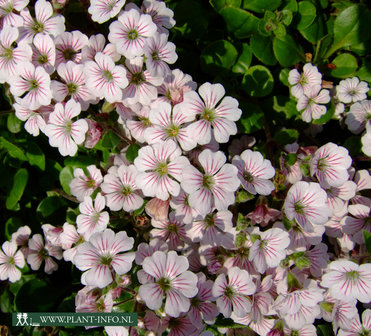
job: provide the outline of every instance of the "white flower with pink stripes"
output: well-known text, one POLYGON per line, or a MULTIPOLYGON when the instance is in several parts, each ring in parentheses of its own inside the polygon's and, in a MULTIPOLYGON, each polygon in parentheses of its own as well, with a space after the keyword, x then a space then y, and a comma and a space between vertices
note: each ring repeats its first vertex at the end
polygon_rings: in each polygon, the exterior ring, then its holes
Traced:
POLYGON ((2 250, 0 250, 0 280, 3 281, 9 279, 10 282, 14 282, 18 281, 21 277, 21 271, 17 268, 23 268, 25 264, 24 254, 19 250, 17 252, 17 243, 7 241, 2 244, 2 250))
POLYGON ((322 81, 322 74, 319 72, 317 67, 312 65, 311 63, 306 63, 303 68, 303 72, 300 74, 298 70, 294 69, 289 72, 288 80, 290 85, 292 85, 291 90, 291 94, 298 99, 304 95, 312 86, 316 86, 321 85, 322 81))
POLYGON ((256 283, 255 285, 250 275, 246 270, 242 270, 238 267, 233 267, 228 270, 228 281, 226 274, 220 274, 215 281, 212 291, 213 296, 216 298, 217 306, 222 314, 227 318, 231 316, 232 311, 237 317, 242 317, 251 311, 252 305, 248 297, 247 296, 255 293, 256 289, 256 283))
POLYGON ((152 281, 139 287, 139 295, 145 302, 148 308, 155 310, 160 309, 163 303, 163 298, 165 295, 165 312, 170 316, 177 317, 183 312, 187 312, 190 307, 190 298, 194 297, 198 292, 197 283, 198 279, 195 274, 187 270, 189 266, 187 258, 183 256, 178 256, 175 251, 170 251, 166 253, 157 250, 153 255, 144 259, 142 266, 144 271, 148 274, 153 277, 152 281))
POLYGON ((190 164, 187 158, 181 155, 181 150, 172 139, 156 143, 151 146, 146 146, 140 149, 138 153, 138 157, 134 160, 134 164, 140 173, 136 177, 136 184, 143 192, 145 196, 156 197, 164 201, 168 199, 170 195, 177 196, 180 191, 180 187, 179 183, 182 179, 182 173, 185 167, 189 166, 190 164))
POLYGON ((87 122, 83 119, 80 119, 74 122, 72 119, 80 114, 81 110, 80 104, 71 99, 64 105, 61 103, 56 103, 54 112, 50 114, 48 123, 43 132, 49 137, 49 142, 52 147, 57 147, 61 155, 66 156, 73 156, 77 153, 78 145, 82 144, 85 139, 85 135, 88 130, 87 122))
POLYGON ((371 264, 369 263, 359 265, 351 261, 343 259, 339 259, 330 263, 328 267, 328 271, 322 277, 321 286, 329 289, 330 294, 333 298, 341 300, 345 302, 350 302, 356 299, 364 303, 369 303, 371 300, 371 264))
POLYGON ((11 26, 18 27, 19 27, 23 25, 23 17, 18 14, 15 11, 19 12, 24 9, 24 7, 28 6, 29 0, 0 0, 0 24, 2 28, 11 26))
POLYGON ((358 314, 351 320, 350 325, 348 330, 339 329, 338 336, 351 336, 370 335, 371 333, 371 309, 366 309, 362 314, 362 324, 358 315, 358 314))
POLYGON ((324 188, 333 187, 340 187, 348 180, 349 176, 348 170, 352 164, 352 160, 347 149, 343 147, 330 142, 320 147, 315 153, 311 161, 310 168, 311 176, 316 175, 320 183, 324 188))
POLYGON ((144 54, 146 57, 146 64, 148 71, 154 76, 159 76, 164 77, 171 72, 171 71, 168 65, 175 63, 178 57, 175 51, 176 46, 172 42, 168 42, 168 35, 156 33, 154 36, 149 38, 144 48, 144 54))
POLYGON ((56 37, 65 31, 65 18, 63 15, 54 13, 52 5, 49 1, 43 0, 37 0, 34 6, 35 12, 35 18, 32 17, 28 8, 23 9, 20 13, 25 22, 20 27, 20 39, 31 43, 34 36, 39 33, 47 34, 56 37))
POLYGON ((157 27, 152 21, 151 15, 145 14, 141 14, 137 9, 133 8, 132 9, 124 11, 118 16, 118 20, 112 23, 109 27, 110 32, 108 36, 109 41, 115 44, 117 52, 130 59, 134 58, 143 54, 147 38, 152 36, 156 33, 157 27))
POLYGON ((55 38, 56 52, 56 68, 59 64, 69 62, 67 61, 72 61, 76 63, 82 63, 82 49, 88 45, 88 37, 84 34, 77 30, 70 32, 65 32, 59 35, 55 38))
POLYGON ((104 178, 104 182, 102 183, 101 188, 105 195, 107 202, 107 206, 114 211, 118 211, 123 210, 127 212, 131 212, 141 207, 143 203, 143 199, 141 196, 135 181, 138 172, 135 166, 131 165, 130 166, 120 165, 119 167, 115 166, 110 168, 104 178))
POLYGON ((203 173, 191 165, 184 169, 182 181, 181 185, 184 191, 189 194, 189 205, 199 211, 201 215, 207 215, 214 207, 218 210, 227 210, 229 205, 233 204, 235 200, 234 192, 238 189, 240 182, 237 176, 237 168, 231 164, 226 163, 226 157, 222 151, 214 152, 206 148, 199 156, 198 159, 203 169, 203 173))
POLYGON ((50 75, 40 66, 35 67, 32 63, 28 62, 17 64, 17 74, 9 78, 10 90, 13 95, 17 97, 22 97, 18 101, 32 109, 37 109, 41 106, 50 104, 52 97, 50 86, 50 75))
POLYGON ((80 213, 76 218, 77 230, 79 234, 83 235, 86 240, 89 240, 90 236, 94 233, 104 231, 107 227, 109 220, 109 214, 105 211, 101 211, 105 208, 106 202, 104 196, 100 193, 98 193, 94 201, 94 205, 91 197, 87 195, 84 199, 84 202, 80 203, 79 207, 80 213))
POLYGON ((88 11, 92 16, 92 20, 97 22, 99 23, 103 23, 109 20, 114 17, 118 14, 125 3, 125 0, 91 0, 90 3, 90 8, 89 6, 88 11))
POLYGON ((269 195, 275 187, 273 183, 269 179, 275 175, 275 170, 269 160, 263 158, 262 154, 259 152, 248 150, 244 150, 239 157, 237 154, 232 160, 232 164, 237 167, 238 171, 238 176, 244 189, 252 194, 269 195))
POLYGON ((299 181, 290 188, 287 194, 284 204, 284 210, 286 215, 289 220, 295 219, 298 224, 307 232, 313 232, 313 225, 311 224, 321 225, 326 223, 332 214, 332 210, 327 205, 327 193, 322 189, 318 183, 299 181))
POLYGON ((272 228, 266 231, 257 233, 253 232, 251 235, 254 239, 249 251, 249 261, 252 261, 256 270, 262 274, 269 268, 273 268, 278 266, 281 261, 286 257, 286 250, 290 243, 289 233, 288 232, 278 228, 272 228))
POLYGON ((224 87, 220 84, 215 84, 205 83, 198 88, 199 96, 195 91, 188 92, 184 94, 184 99, 180 106, 188 113, 199 115, 199 120, 188 126, 190 135, 196 140, 198 144, 203 145, 208 144, 211 140, 211 135, 213 134, 217 142, 222 143, 228 142, 230 135, 235 135, 237 132, 237 128, 235 123, 241 116, 242 112, 238 107, 238 101, 230 96, 224 97, 225 93, 224 87))
POLYGON ((118 102, 122 101, 123 93, 122 89, 126 88, 129 82, 126 76, 126 69, 121 65, 116 66, 111 57, 100 52, 95 55, 95 62, 91 61, 87 61, 84 65, 84 71, 87 78, 86 81, 86 85, 95 96, 106 99, 110 103, 118 102))
POLYGON ((81 281, 83 285, 94 286, 101 288, 108 286, 113 280, 113 274, 123 275, 130 271, 135 256, 135 252, 126 252, 133 248, 134 240, 133 238, 127 236, 126 231, 121 231, 115 234, 112 230, 107 229, 102 232, 95 233, 90 237, 89 241, 78 245, 75 257, 74 256, 73 263, 82 271, 86 271, 82 274, 81 281))
POLYGON ((8 82, 9 78, 17 73, 17 65, 23 62, 31 61, 32 50, 29 44, 24 42, 17 42, 17 46, 15 48, 14 43, 18 40, 19 34, 18 28, 7 26, 3 26, 0 32, 0 83, 8 82))
POLYGON ((51 75, 55 70, 54 63, 55 65, 56 51, 54 41, 49 35, 45 34, 37 34, 34 38, 31 46, 32 48, 32 63, 36 66, 40 66, 44 68, 47 73, 51 75))

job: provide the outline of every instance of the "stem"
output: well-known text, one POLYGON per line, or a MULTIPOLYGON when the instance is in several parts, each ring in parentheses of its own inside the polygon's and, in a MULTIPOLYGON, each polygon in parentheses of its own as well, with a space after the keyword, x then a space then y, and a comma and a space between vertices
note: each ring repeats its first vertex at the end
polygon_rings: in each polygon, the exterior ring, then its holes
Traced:
POLYGON ((117 306, 131 301, 135 299, 135 297, 131 297, 131 298, 118 302, 113 304, 113 306, 117 306))
POLYGON ((73 196, 71 196, 64 192, 63 190, 59 189, 53 189, 52 191, 56 192, 56 193, 65 198, 71 201, 77 203, 81 203, 73 196))

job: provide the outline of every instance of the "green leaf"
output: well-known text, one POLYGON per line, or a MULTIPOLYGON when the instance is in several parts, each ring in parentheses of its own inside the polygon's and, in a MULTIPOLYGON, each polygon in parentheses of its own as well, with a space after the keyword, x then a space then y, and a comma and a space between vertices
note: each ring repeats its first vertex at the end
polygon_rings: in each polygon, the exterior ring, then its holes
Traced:
POLYGON ((138 150, 139 152, 140 146, 137 144, 133 144, 129 146, 126 152, 126 157, 129 162, 133 163, 135 159, 138 155, 138 150))
POLYGON ((313 61, 315 63, 319 60, 325 59, 324 58, 324 56, 331 46, 333 41, 333 36, 332 34, 328 34, 321 38, 318 42, 315 53, 313 61))
POLYGON ((367 250, 371 255, 371 233, 365 230, 363 230, 363 234, 365 245, 367 249, 367 250))
POLYGON ((316 43, 321 39, 327 34, 327 31, 326 22, 323 15, 321 15, 317 17, 317 18, 310 26, 305 29, 300 30, 300 32, 305 39, 312 43, 316 43))
POLYGON ((243 43, 242 46, 242 51, 232 69, 232 72, 236 73, 240 73, 245 74, 248 69, 251 63, 252 59, 252 52, 251 48, 247 43, 243 43))
POLYGON ((26 155, 30 164, 30 165, 38 167, 40 170, 44 171, 45 169, 46 162, 45 160, 45 156, 43 152, 40 148, 35 142, 31 141, 30 140, 27 144, 26 155))
POLYGON ((12 189, 10 191, 9 195, 6 200, 6 208, 10 210, 14 209, 21 198, 28 181, 29 175, 27 170, 23 168, 20 168, 16 173, 14 176, 12 189))
POLYGON ((274 80, 272 75, 268 68, 264 66, 260 65, 256 65, 249 68, 242 80, 242 89, 246 92, 251 96, 256 97, 263 97, 271 93, 273 89, 274 84, 274 80))
POLYGON ((352 55, 348 53, 343 53, 336 57, 331 63, 335 65, 336 69, 331 71, 331 75, 336 78, 346 78, 351 76, 356 71, 358 66, 356 58, 352 55))
POLYGON ((297 154, 293 153, 288 153, 290 154, 285 155, 285 164, 289 165, 290 166, 294 165, 297 161, 297 154))
POLYGON ((245 133, 249 134, 259 130, 263 128, 264 124, 264 113, 258 105, 250 103, 242 103, 241 106, 243 113, 240 121, 244 128, 245 133))
POLYGON ((353 5, 345 9, 339 14, 335 20, 334 25, 334 40, 333 45, 326 55, 326 59, 328 57, 336 51, 342 48, 347 47, 352 45, 356 45, 360 43, 368 40, 371 36, 371 30, 369 26, 371 19, 371 12, 365 6, 361 5, 353 5))
POLYGON ((241 5, 241 0, 211 0, 209 1, 212 7, 218 12, 225 7, 235 7, 239 8, 241 5))
POLYGON ((332 328, 330 324, 319 324, 321 325, 317 325, 317 335, 320 336, 333 336, 334 334, 332 330, 332 328))
POLYGON ((59 180, 61 184, 62 188, 67 194, 71 195, 70 188, 69 183, 70 185, 70 183, 74 177, 74 170, 71 166, 67 166, 63 168, 59 174, 59 180))
POLYGON ((23 227, 23 223, 21 219, 17 217, 10 217, 5 224, 5 236, 7 240, 11 240, 11 238, 12 234, 18 230, 22 225, 23 227))
POLYGON ((288 10, 294 13, 298 11, 298 5, 296 0, 283 0, 283 10, 288 10))
POLYGON ((280 64, 285 67, 294 65, 304 59, 304 53, 301 45, 296 42, 291 35, 287 34, 283 37, 275 37, 273 41, 273 48, 274 54, 280 64))
POLYGON ((352 157, 356 156, 361 155, 361 150, 362 146, 361 137, 359 136, 351 136, 344 142, 343 146, 349 151, 349 153, 352 157))
POLYGON ((290 69, 284 68, 282 69, 281 70, 279 74, 279 79, 281 82, 283 84, 288 87, 290 86, 288 79, 289 75, 290 69))
POLYGON ((213 42, 204 48, 200 57, 201 65, 204 71, 214 75, 215 73, 220 72, 227 73, 232 67, 235 63, 238 55, 236 48, 229 42, 225 40, 219 40, 213 42))
POLYGON ((59 209, 67 205, 66 204, 66 203, 61 197, 57 196, 49 196, 41 201, 36 210, 37 212, 41 214, 41 216, 45 218, 51 215, 59 209))
POLYGON ((291 23, 293 19, 293 15, 292 11, 288 10, 289 9, 284 9, 278 13, 278 18, 284 25, 289 26, 291 23))
POLYGON ((299 132, 295 129, 281 129, 283 130, 279 130, 274 136, 274 139, 277 143, 281 145, 291 144, 295 142, 296 142, 299 136, 299 132))
POLYGON ((298 20, 296 27, 299 30, 303 30, 310 26, 312 24, 316 17, 316 8, 311 2, 307 1, 300 1, 298 5, 298 10, 297 14, 298 20))
POLYGON ((0 148, 5 148, 10 156, 16 159, 23 161, 27 161, 27 158, 23 151, 18 147, 4 138, 2 137, 0 137, 0 148))
POLYGON ((8 115, 7 122, 7 127, 10 132, 15 134, 20 132, 21 131, 23 122, 17 118, 15 114, 13 113, 12 113, 8 115))
POLYGON ((91 157, 79 155, 78 157, 68 157, 64 159, 64 166, 70 166, 74 168, 82 168, 82 169, 90 165, 91 165, 95 164, 95 160, 94 157, 91 157))
POLYGON ((364 59, 362 65, 355 74, 355 76, 359 77, 359 79, 364 81, 371 82, 371 60, 369 59, 364 59))
POLYGON ((279 7, 281 3, 281 0, 244 0, 243 4, 243 8, 249 10, 259 13, 263 13, 264 11, 268 9, 272 11, 273 11, 279 7))
POLYGON ((9 290, 5 287, 3 287, 2 292, 0 295, 0 309, 2 313, 10 313, 13 311, 12 306, 12 302, 13 296, 9 290))
POLYGON ((278 112, 282 112, 285 113, 286 118, 289 119, 297 116, 298 112, 296 108, 296 102, 286 96, 283 96, 279 95, 273 97, 273 109, 278 112))
POLYGON ((242 9, 238 8, 230 7, 226 7, 221 10, 220 13, 223 17, 227 25, 227 29, 234 34, 236 38, 241 39, 250 37, 257 29, 259 21, 259 19, 250 13, 242 9))
POLYGON ((119 143, 120 143, 120 139, 113 131, 109 130, 103 134, 102 141, 102 146, 111 150, 114 150, 119 143))
POLYGON ((254 34, 251 39, 250 42, 251 48, 253 53, 260 61, 266 65, 274 65, 278 62, 277 61, 273 52, 272 41, 270 37, 267 37, 260 34, 254 34))

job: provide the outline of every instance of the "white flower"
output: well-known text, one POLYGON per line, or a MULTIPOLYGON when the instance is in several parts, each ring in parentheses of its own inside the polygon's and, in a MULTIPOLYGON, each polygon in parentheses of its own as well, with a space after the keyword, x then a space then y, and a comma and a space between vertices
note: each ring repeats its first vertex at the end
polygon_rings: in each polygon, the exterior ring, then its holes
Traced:
POLYGON ((301 98, 305 94, 306 94, 311 87, 321 85, 322 79, 322 74, 318 71, 317 67, 312 65, 311 63, 306 63, 303 68, 303 72, 301 75, 296 69, 290 70, 288 80, 291 86, 292 84, 291 91, 292 95, 297 98, 301 98))
POLYGON ((321 90, 321 85, 311 86, 307 89, 305 94, 299 97, 296 107, 298 111, 302 111, 301 114, 302 119, 306 122, 310 122, 314 119, 318 119, 325 114, 327 110, 326 106, 318 104, 326 104, 330 102, 331 98, 328 90, 321 90))
POLYGON ((52 147, 58 147, 60 154, 64 156, 71 155, 69 156, 74 156, 78 149, 78 145, 82 144, 85 139, 85 133, 87 132, 88 128, 87 122, 83 119, 73 122, 72 119, 81 113, 81 109, 80 104, 75 102, 74 100, 69 100, 64 107, 62 103, 56 103, 54 112, 50 114, 49 121, 44 130, 45 134, 49 137, 49 142, 52 147))
POLYGON ((90 3, 90 8, 89 6, 88 11, 92 16, 92 20, 97 22, 99 23, 103 23, 114 17, 118 14, 125 3, 125 0, 91 0, 90 3))
POLYGON ((17 244, 14 242, 5 241, 2 246, 2 250, 0 250, 0 280, 5 280, 9 279, 10 282, 18 281, 21 277, 21 271, 17 268, 23 268, 25 264, 25 260, 22 252, 17 250, 17 244))
POLYGON ((361 133, 365 128, 371 118, 371 101, 365 100, 351 105, 349 112, 346 115, 345 123, 347 124, 349 130, 354 133, 357 134, 361 133))
POLYGON ((348 78, 344 80, 340 81, 339 85, 336 88, 336 93, 339 100, 344 103, 350 103, 360 101, 367 98, 366 92, 367 93, 369 89, 367 82, 363 81, 359 81, 358 77, 354 77, 352 78, 348 78))

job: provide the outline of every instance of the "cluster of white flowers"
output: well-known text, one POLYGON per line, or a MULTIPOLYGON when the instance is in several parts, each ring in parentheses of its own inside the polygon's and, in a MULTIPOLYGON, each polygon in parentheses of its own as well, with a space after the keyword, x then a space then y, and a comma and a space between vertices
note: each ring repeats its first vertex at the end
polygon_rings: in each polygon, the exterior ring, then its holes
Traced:
MULTIPOLYGON (((70 186, 71 193, 79 204, 79 213, 74 224, 65 223, 62 227, 42 224, 43 235, 34 233, 26 226, 13 233, 11 241, 3 243, 0 253, 0 280, 18 281, 26 261, 34 271, 43 265, 47 275, 59 268, 55 259, 69 261, 82 272, 81 282, 84 287, 76 295, 76 312, 110 312, 124 291, 131 294, 145 314, 139 327, 158 334, 170 329, 169 335, 208 335, 204 328, 214 323, 219 314, 243 326, 248 326, 259 335, 293 334, 315 335, 314 321, 321 318, 333 323, 334 331, 344 336, 362 330, 371 331, 370 310, 364 310, 362 326, 356 308, 357 300, 363 303, 371 302, 371 264, 350 256, 351 249, 366 250, 362 230, 371 232, 370 219, 371 199, 361 194, 371 187, 370 172, 351 168, 352 160, 345 148, 330 142, 318 148, 302 148, 297 144, 287 145, 281 159, 281 169, 277 169, 259 152, 248 149, 251 139, 243 145, 234 144, 229 157, 219 150, 219 143, 227 143, 237 132, 236 122, 242 114, 236 99, 227 96, 222 84, 205 83, 198 87, 189 75, 169 68, 177 59, 174 43, 168 42, 168 29, 174 25, 173 14, 160 0, 144 0, 141 8, 121 0, 111 1, 91 0, 89 10, 92 20, 101 23, 110 20, 108 40, 101 34, 89 37, 78 31, 66 32, 63 18, 47 0, 36 0, 34 18, 26 7, 28 0, 0 0, 2 28, 0 34, 0 82, 9 84, 17 117, 25 121, 25 130, 36 136, 42 131, 63 156, 77 154, 79 144, 92 149, 103 132, 92 116, 77 119, 81 112, 101 103, 117 111, 123 138, 141 145, 138 155, 132 163, 126 157, 127 147, 111 158, 111 165, 105 169, 92 165, 84 169, 76 168, 70 186), (255 210, 240 218, 235 211, 236 192, 247 193, 257 200, 255 210), (111 216, 132 215, 145 207, 146 214, 135 217, 134 229, 118 230, 110 225, 111 216), (322 241, 334 242, 341 251, 342 258, 336 260, 322 241), (276 180, 272 181, 275 175, 283 177, 286 192, 279 200, 276 180), (279 211, 270 207, 272 192, 276 197, 279 211), (137 292, 130 285, 137 280, 137 292)), ((322 116, 330 99, 329 91, 321 88, 322 76, 312 64, 306 64, 302 75, 296 70, 290 72, 289 80, 303 120, 309 122, 322 116)), ((363 138, 364 152, 369 155, 371 127, 367 122, 371 113, 369 101, 364 100, 368 87, 353 78, 340 83, 337 89, 337 98, 346 104, 354 102, 346 116, 346 122, 352 132, 369 130, 363 138), (349 84, 353 89, 343 89, 349 84)), ((136 328, 106 328, 107 335, 137 335, 136 328)))
POLYGON ((335 88, 331 98, 330 91, 325 89, 320 88, 325 85, 322 82, 322 75, 317 68, 310 63, 306 63, 301 74, 297 69, 290 70, 288 79, 290 86, 291 93, 298 101, 296 107, 301 114, 302 121, 309 122, 318 119, 327 112, 327 106, 318 104, 328 104, 333 99, 335 106, 335 116, 339 118, 344 118, 349 130, 356 135, 364 132, 361 141, 363 146, 362 150, 367 156, 371 156, 371 103, 367 98, 367 92, 370 90, 366 81, 360 81, 358 77, 349 78, 342 80, 335 88))

